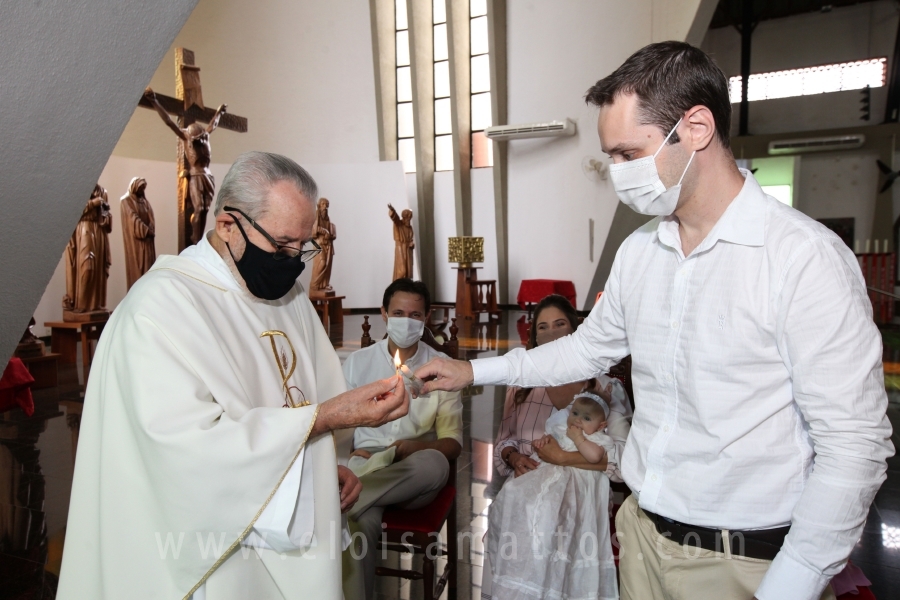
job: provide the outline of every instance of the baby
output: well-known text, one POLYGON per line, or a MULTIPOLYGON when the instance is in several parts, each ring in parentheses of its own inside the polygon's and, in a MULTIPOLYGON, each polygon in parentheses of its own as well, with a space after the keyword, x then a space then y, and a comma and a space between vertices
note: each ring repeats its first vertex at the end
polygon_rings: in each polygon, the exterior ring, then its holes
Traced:
MULTIPOLYGON (((543 448, 553 436, 563 450, 571 452, 578 451, 588 463, 597 464, 607 455, 616 451, 612 438, 605 433, 610 409, 606 401, 592 391, 584 391, 575 395, 573 403, 566 409, 553 414, 546 422, 545 431, 550 433, 532 443, 536 451, 543 448)), ((540 462, 535 451, 531 458, 540 462)), ((614 456, 608 456, 608 461, 614 461, 614 456)))

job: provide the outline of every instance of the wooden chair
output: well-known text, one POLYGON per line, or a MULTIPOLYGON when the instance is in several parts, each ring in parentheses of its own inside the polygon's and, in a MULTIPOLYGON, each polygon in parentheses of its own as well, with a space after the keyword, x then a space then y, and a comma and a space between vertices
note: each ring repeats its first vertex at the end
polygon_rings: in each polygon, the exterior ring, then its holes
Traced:
POLYGON ((473 297, 471 301, 472 311, 477 318, 480 314, 484 313, 488 314, 489 320, 500 319, 501 313, 497 303, 496 284, 496 280, 476 280, 470 280, 470 289, 473 297))
POLYGON ((440 597, 445 587, 448 586, 449 598, 456 598, 457 561, 458 557, 456 507, 456 460, 451 460, 448 481, 435 499, 428 505, 419 509, 409 510, 390 508, 384 511, 383 520, 384 533, 378 547, 398 552, 423 555, 423 571, 403 570, 380 567, 376 569, 376 575, 423 581, 423 600, 434 600, 440 597), (438 557, 445 557, 447 562, 442 574, 436 578, 435 564, 438 557), (445 522, 447 527, 447 538, 444 544, 439 535, 445 522))
POLYGON ((439 335, 444 336, 444 331, 449 324, 450 317, 450 313, 454 308, 454 304, 432 303, 430 315, 429 319, 426 323, 426 327, 430 330, 435 337, 439 335))
MULTIPOLYGON (((457 336, 459 329, 456 324, 456 317, 450 319, 451 324, 449 330, 450 334, 450 338, 443 343, 438 342, 428 327, 425 328, 421 341, 438 351, 448 355, 450 358, 457 359, 459 354, 459 341, 457 336)), ((369 332, 371 327, 368 321, 368 315, 365 315, 362 326, 363 334, 360 341, 361 348, 365 348, 370 346, 375 343, 369 332)))

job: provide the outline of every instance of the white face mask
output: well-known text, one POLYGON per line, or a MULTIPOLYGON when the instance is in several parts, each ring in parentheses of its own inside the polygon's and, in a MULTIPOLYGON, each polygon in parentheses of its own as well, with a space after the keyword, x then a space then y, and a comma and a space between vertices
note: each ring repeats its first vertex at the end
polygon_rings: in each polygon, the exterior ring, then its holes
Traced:
POLYGON ((653 155, 631 161, 609 165, 609 172, 615 190, 621 201, 640 214, 651 215, 670 215, 675 211, 681 190, 681 182, 694 157, 695 151, 691 156, 677 184, 667 189, 660 179, 657 170, 655 159, 680 123, 680 118, 657 151, 653 155))
POLYGON ((424 321, 405 317, 389 317, 387 321, 387 333, 396 346, 403 349, 408 348, 416 344, 421 338, 423 334, 425 325, 424 321))

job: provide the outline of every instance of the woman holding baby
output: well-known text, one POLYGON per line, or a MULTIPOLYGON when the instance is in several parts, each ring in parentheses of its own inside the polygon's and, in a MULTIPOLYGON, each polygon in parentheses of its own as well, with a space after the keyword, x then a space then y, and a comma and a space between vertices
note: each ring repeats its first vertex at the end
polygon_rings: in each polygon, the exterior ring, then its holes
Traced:
MULTIPOLYGON (((508 389, 504 416, 495 446, 495 465, 500 475, 515 476, 506 482, 490 509, 482 597, 501 599, 524 598, 618 598, 618 590, 610 540, 608 511, 610 479, 620 482, 619 463, 629 429, 632 412, 625 390, 619 381, 604 376, 555 388, 508 389)), ((553 295, 542 300, 535 309, 530 338, 531 348, 571 333, 578 327, 578 314, 565 298, 553 295)))

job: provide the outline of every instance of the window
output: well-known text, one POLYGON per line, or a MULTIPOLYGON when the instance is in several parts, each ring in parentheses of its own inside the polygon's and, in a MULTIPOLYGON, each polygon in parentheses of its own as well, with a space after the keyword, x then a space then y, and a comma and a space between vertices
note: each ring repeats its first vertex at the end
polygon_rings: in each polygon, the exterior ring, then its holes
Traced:
POLYGON ((409 36, 406 0, 395 0, 396 62, 397 134, 397 142, 398 158, 402 162, 406 173, 416 172, 415 133, 413 111, 413 95, 411 74, 409 36))
POLYGON ((484 129, 492 125, 490 78, 487 5, 486 0, 470 0, 470 38, 471 132, 472 168, 489 167, 493 165, 492 142, 484 135, 484 129))
MULTIPOLYGON (((886 57, 867 60, 756 74, 751 75, 749 79, 748 99, 751 101, 809 95, 831 92, 880 87, 885 85, 886 57)), ((736 76, 729 79, 729 91, 732 104, 741 102, 742 86, 742 77, 736 76)))
POLYGON ((444 0, 433 0, 434 109, 434 129, 435 171, 449 171, 454 169, 452 134, 452 120, 450 92, 449 48, 448 39, 446 6, 444 0))
POLYGON ((761 188, 763 192, 775 198, 779 201, 789 206, 792 205, 792 185, 762 185, 761 188))

